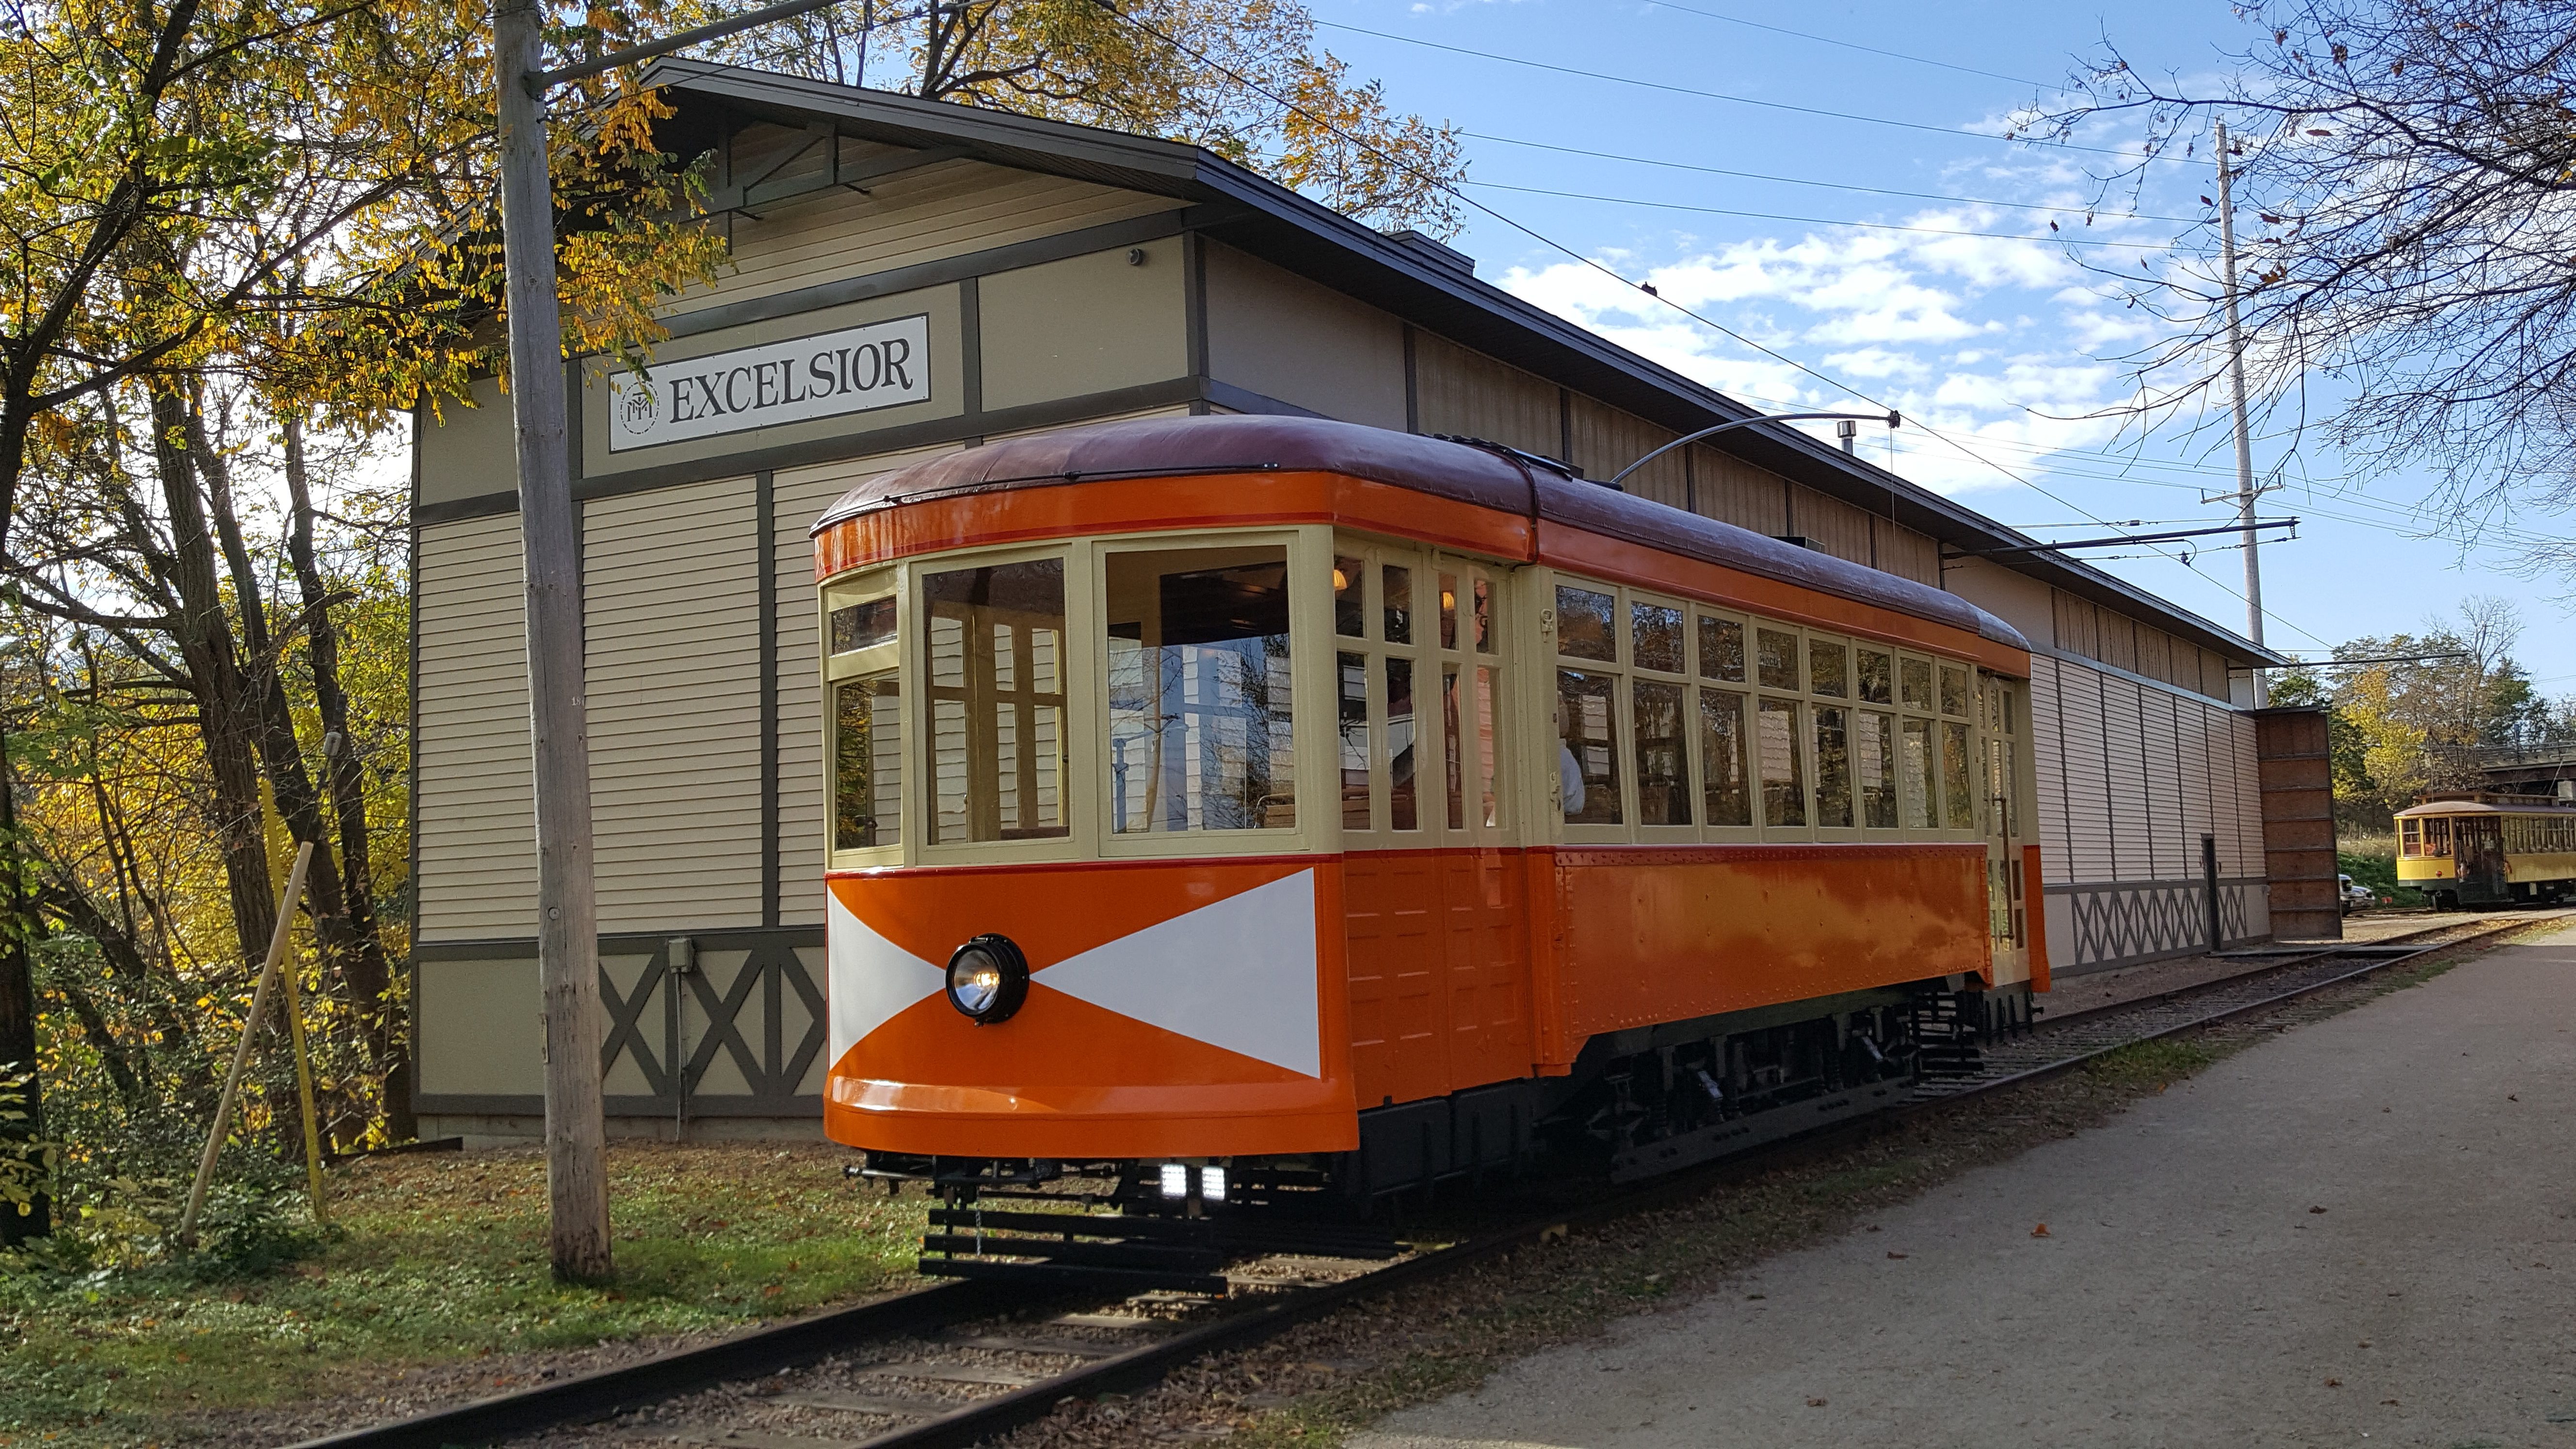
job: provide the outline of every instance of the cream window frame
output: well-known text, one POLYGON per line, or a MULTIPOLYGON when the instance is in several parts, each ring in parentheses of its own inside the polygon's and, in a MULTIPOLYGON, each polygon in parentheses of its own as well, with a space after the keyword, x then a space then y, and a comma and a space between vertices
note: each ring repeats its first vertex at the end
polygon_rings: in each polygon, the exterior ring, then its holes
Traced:
POLYGON ((1319 638, 1329 647, 1332 627, 1330 590, 1320 582, 1329 575, 1330 529, 1306 526, 1145 532, 1099 536, 1087 540, 1080 626, 1088 659, 1084 677, 1091 697, 1083 717, 1085 753, 1077 763, 1088 772, 1089 832, 1096 858, 1107 860, 1304 854, 1333 847, 1333 826, 1317 820, 1313 787, 1330 778, 1337 808, 1338 763, 1327 752, 1332 730, 1315 722, 1330 716, 1307 708, 1310 702, 1332 698, 1331 649, 1308 642, 1319 638), (1107 619, 1107 554, 1272 546, 1286 548, 1290 598, 1292 752, 1296 770, 1296 825, 1285 829, 1195 830, 1121 835, 1110 832, 1113 784, 1107 758, 1108 652, 1101 642, 1107 619))
POLYGON ((1756 730, 1758 726, 1757 688, 1752 615, 1725 606, 1687 599, 1684 603, 1690 688, 1686 693, 1687 729, 1694 795, 1694 820, 1701 839, 1711 843, 1758 843, 1762 837, 1762 802, 1756 730), (1743 758, 1747 796, 1746 822, 1740 825, 1718 824, 1709 819, 1707 804, 1708 765, 1700 725, 1700 695, 1705 690, 1739 697, 1738 742, 1743 758), (1703 654, 1704 642, 1700 621, 1704 618, 1720 620, 1738 627, 1744 677, 1736 680, 1720 679, 1707 672, 1703 654))
POLYGON ((1616 593, 1620 684, 1616 692, 1620 737, 1627 748, 1622 779, 1624 817, 1640 844, 1693 844, 1702 839, 1705 810, 1699 791, 1702 774, 1698 761, 1693 666, 1695 662, 1696 605, 1687 598, 1620 586, 1616 593), (1640 682, 1678 686, 1682 701, 1680 713, 1682 789, 1692 815, 1688 825, 1648 824, 1643 815, 1641 769, 1644 753, 1636 723, 1636 691, 1640 682), (1682 647, 1680 666, 1674 671, 1650 669, 1635 660, 1636 611, 1640 606, 1675 610, 1681 619, 1682 647))
POLYGON ((1316 712, 1330 757, 1333 824, 1344 850, 1376 851, 1457 847, 1498 847, 1513 843, 1517 822, 1513 741, 1522 733, 1513 711, 1511 565, 1373 535, 1335 532, 1312 574, 1318 582, 1330 686, 1316 712), (1368 826, 1341 824, 1340 655, 1361 657, 1366 681, 1368 826), (1387 662, 1405 660, 1412 668, 1415 827, 1397 830, 1392 823, 1392 763, 1387 662), (1482 824, 1475 747, 1475 670, 1492 670, 1494 697, 1496 825, 1482 824), (1462 672, 1461 759, 1464 829, 1448 826, 1446 792, 1449 766, 1442 689, 1446 669, 1462 672), (1360 560, 1361 635, 1338 634, 1329 579, 1343 556, 1360 560), (1385 639, 1385 570, 1391 566, 1410 570, 1410 642, 1385 639), (1440 580, 1445 572, 1459 580, 1457 647, 1440 644, 1440 580), (1473 643, 1473 588, 1479 578, 1488 584, 1491 648, 1480 654, 1473 643))
POLYGON ((1076 803, 1091 796, 1085 777, 1099 732, 1092 716, 1102 707, 1094 658, 1099 652, 1087 629, 1086 602, 1094 600, 1090 551, 1081 541, 1058 539, 1014 547, 970 550, 906 560, 904 606, 898 621, 906 667, 902 678, 907 780, 904 833, 907 863, 923 865, 1038 863, 1092 858, 1098 851, 1099 816, 1086 817, 1076 803), (1062 560, 1066 611, 1059 672, 1063 680, 1065 718, 1062 725, 1066 756, 1057 789, 1067 828, 1064 836, 1014 841, 932 841, 931 737, 928 692, 930 632, 922 623, 919 594, 929 575, 1048 559, 1062 560))
POLYGON ((899 563, 844 574, 817 590, 815 619, 819 652, 824 653, 819 701, 823 803, 823 848, 825 869, 830 871, 881 868, 903 864, 919 829, 912 816, 918 788, 909 754, 915 724, 909 715, 916 703, 902 652, 911 637, 911 581, 905 565, 899 563), (838 716, 835 694, 840 683, 888 670, 895 669, 898 683, 897 721, 904 776, 897 805, 897 843, 846 850, 835 848, 839 782, 836 773, 838 716), (831 614, 837 606, 890 595, 896 604, 896 638, 882 645, 837 655, 830 653, 831 614))

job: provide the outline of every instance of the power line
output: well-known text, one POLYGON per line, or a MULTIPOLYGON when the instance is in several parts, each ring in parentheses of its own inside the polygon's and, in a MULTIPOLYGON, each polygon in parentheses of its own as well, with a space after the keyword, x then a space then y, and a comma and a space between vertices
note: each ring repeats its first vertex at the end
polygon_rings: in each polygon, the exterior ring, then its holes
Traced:
POLYGON ((1671 0, 1649 0, 1654 7, 1674 10, 1710 19, 1818 43, 2031 87, 2038 89, 2064 91, 2065 87, 1918 56, 1877 48, 1831 37, 1793 30, 1675 3, 1671 0))
MULTIPOLYGON (((1761 99, 1543 62, 1319 19, 1316 26, 1542 71, 1792 113, 2014 145, 2025 143, 2025 138, 1873 116, 1761 99)), ((2170 158, 2058 141, 2052 148, 2115 156, 2131 162, 2166 160, 2170 158)))
POLYGON ((2122 213, 2104 216, 2093 208, 2016 202, 1957 196, 1747 172, 1670 160, 1599 151, 1461 129, 1458 134, 1472 139, 1586 157, 1741 179, 1909 199, 1998 207, 2086 217, 2114 221, 2136 220, 2199 224, 2207 218, 2135 213, 2122 213))
MULTIPOLYGON (((1325 129, 1347 143, 1377 156, 1425 183, 1447 192, 1458 201, 1580 264, 1648 296, 1748 348, 1818 380, 1844 394, 1885 410, 1888 406, 1798 360, 1751 339, 1678 302, 1656 294, 1604 264, 1478 200, 1444 178, 1432 176, 1410 162, 1356 136, 1344 128, 1268 88, 1150 24, 1113 8, 1111 13, 1184 54, 1325 129)), ((1924 423, 1921 429, 1976 462, 2073 511, 2092 516, 2088 511, 1987 458, 1943 431, 1924 423)), ((2266 610, 2266 616, 2326 647, 2334 647, 2303 628, 2266 610)), ((2207 580, 2225 592, 2235 593, 2217 580, 2207 580)), ((2171 560, 2172 555, 2159 548, 2155 551, 2171 560)))
POLYGON ((1535 195, 1733 217, 1951 237, 2094 246, 2157 252, 2172 251, 2172 243, 2152 244, 2100 238, 1965 231, 1907 225, 1818 218, 1720 208, 1683 203, 1598 195, 1467 179, 1463 185, 1535 195))

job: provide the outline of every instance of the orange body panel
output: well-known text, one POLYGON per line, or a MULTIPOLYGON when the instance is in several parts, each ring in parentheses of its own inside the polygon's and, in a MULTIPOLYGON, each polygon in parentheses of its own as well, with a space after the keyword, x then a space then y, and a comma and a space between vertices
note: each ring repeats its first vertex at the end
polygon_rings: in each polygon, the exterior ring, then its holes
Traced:
POLYGON ((2039 845, 2026 845, 2023 849, 2023 864, 2030 991, 2044 994, 2052 989, 2046 935, 2046 918, 2041 851, 2039 845))
POLYGON ((1560 918, 1557 1006, 1564 1017, 1556 1049, 1570 1051, 1592 1034, 1701 1015, 1734 1011, 1986 968, 1984 847, 1975 845, 1857 845, 1562 848, 1554 854, 1560 918))
POLYGON ((860 514, 816 533, 816 578, 824 581, 854 568, 959 548, 1150 530, 1328 523, 1501 558, 1561 566, 1890 643, 1945 652, 2022 677, 2030 670, 2027 653, 1968 631, 1902 612, 1547 522, 1534 534, 1526 516, 1336 474, 1290 473, 1094 480, 1057 487, 1025 487, 922 501, 860 514))
POLYGON ((1338 1151, 1357 1145, 1342 976, 1340 871, 1329 856, 846 872, 830 875, 834 1061, 825 1092, 826 1134, 846 1145, 899 1152, 994 1157, 1129 1158, 1338 1151), (1032 972, 1028 1000, 1011 1020, 981 1027, 950 1006, 940 972, 954 947, 981 932, 1004 933, 1023 949, 1032 972), (1267 888, 1294 890, 1304 930, 1284 929, 1275 915, 1229 916, 1267 888), (1263 1042, 1287 1041, 1293 1058, 1302 1032, 1309 1061, 1287 1064, 1239 1049, 1246 1031, 1263 1042), (1189 998, 1193 979, 1216 988, 1194 1008, 1189 998))
POLYGON ((1529 1074, 1535 1057, 1530 1021, 1525 880, 1519 851, 1485 850, 1356 852, 1344 857, 1349 995, 1355 1096, 1364 1105, 1409 1101, 1529 1074))

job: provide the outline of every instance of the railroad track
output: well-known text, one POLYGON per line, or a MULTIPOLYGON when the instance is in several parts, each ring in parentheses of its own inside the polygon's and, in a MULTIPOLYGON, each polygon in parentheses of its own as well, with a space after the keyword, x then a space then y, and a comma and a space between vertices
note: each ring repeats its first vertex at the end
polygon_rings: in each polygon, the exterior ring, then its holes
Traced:
POLYGON ((1228 1270, 1232 1296, 1219 1302, 1168 1292, 1070 1302, 987 1281, 964 1280, 750 1332, 728 1340, 433 1413, 310 1440, 294 1449, 417 1449, 535 1439, 550 1445, 655 1444, 725 1449, 959 1449, 1044 1417, 1065 1401, 1143 1388, 1185 1362, 1260 1340, 1361 1298, 1487 1260, 1582 1225, 1687 1198, 1755 1169, 1781 1149, 1811 1150, 1881 1128, 1889 1121, 2077 1068, 2113 1050, 2214 1025, 2417 959, 2574 914, 2554 910, 2448 923, 2372 942, 2266 959, 2250 958, 2247 972, 2069 1016, 1988 1048, 1976 1073, 1921 1083, 1899 1111, 1881 1113, 1443 1246, 1419 1249, 1390 1263, 1321 1258, 1259 1257, 1228 1270))

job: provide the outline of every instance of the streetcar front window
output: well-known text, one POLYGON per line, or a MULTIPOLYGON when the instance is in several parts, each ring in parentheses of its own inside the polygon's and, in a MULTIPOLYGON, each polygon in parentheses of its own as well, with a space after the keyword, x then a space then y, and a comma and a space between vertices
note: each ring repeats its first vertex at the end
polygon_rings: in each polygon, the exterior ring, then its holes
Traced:
POLYGON ((2400 822, 2401 828, 2401 854, 2408 857, 2419 857, 2422 853, 2422 846, 2420 822, 2416 819, 2407 819, 2400 822))
POLYGON ((2451 855, 2451 820, 2446 817, 2429 817, 2422 820, 2424 831, 2424 854, 2433 857, 2447 857, 2451 855))
POLYGON ((1063 837, 1069 833, 1064 811, 1064 563, 1058 558, 929 573, 922 579, 922 605, 927 620, 926 681, 931 836, 936 843, 1004 841, 1063 837))
MULTIPOLYGON (((1293 828, 1296 824, 1287 553, 1283 546, 1124 551, 1106 555, 1105 647, 1109 682, 1107 742, 1112 834, 1293 828)), ((1357 591, 1357 560, 1336 560, 1336 573, 1357 591)))

